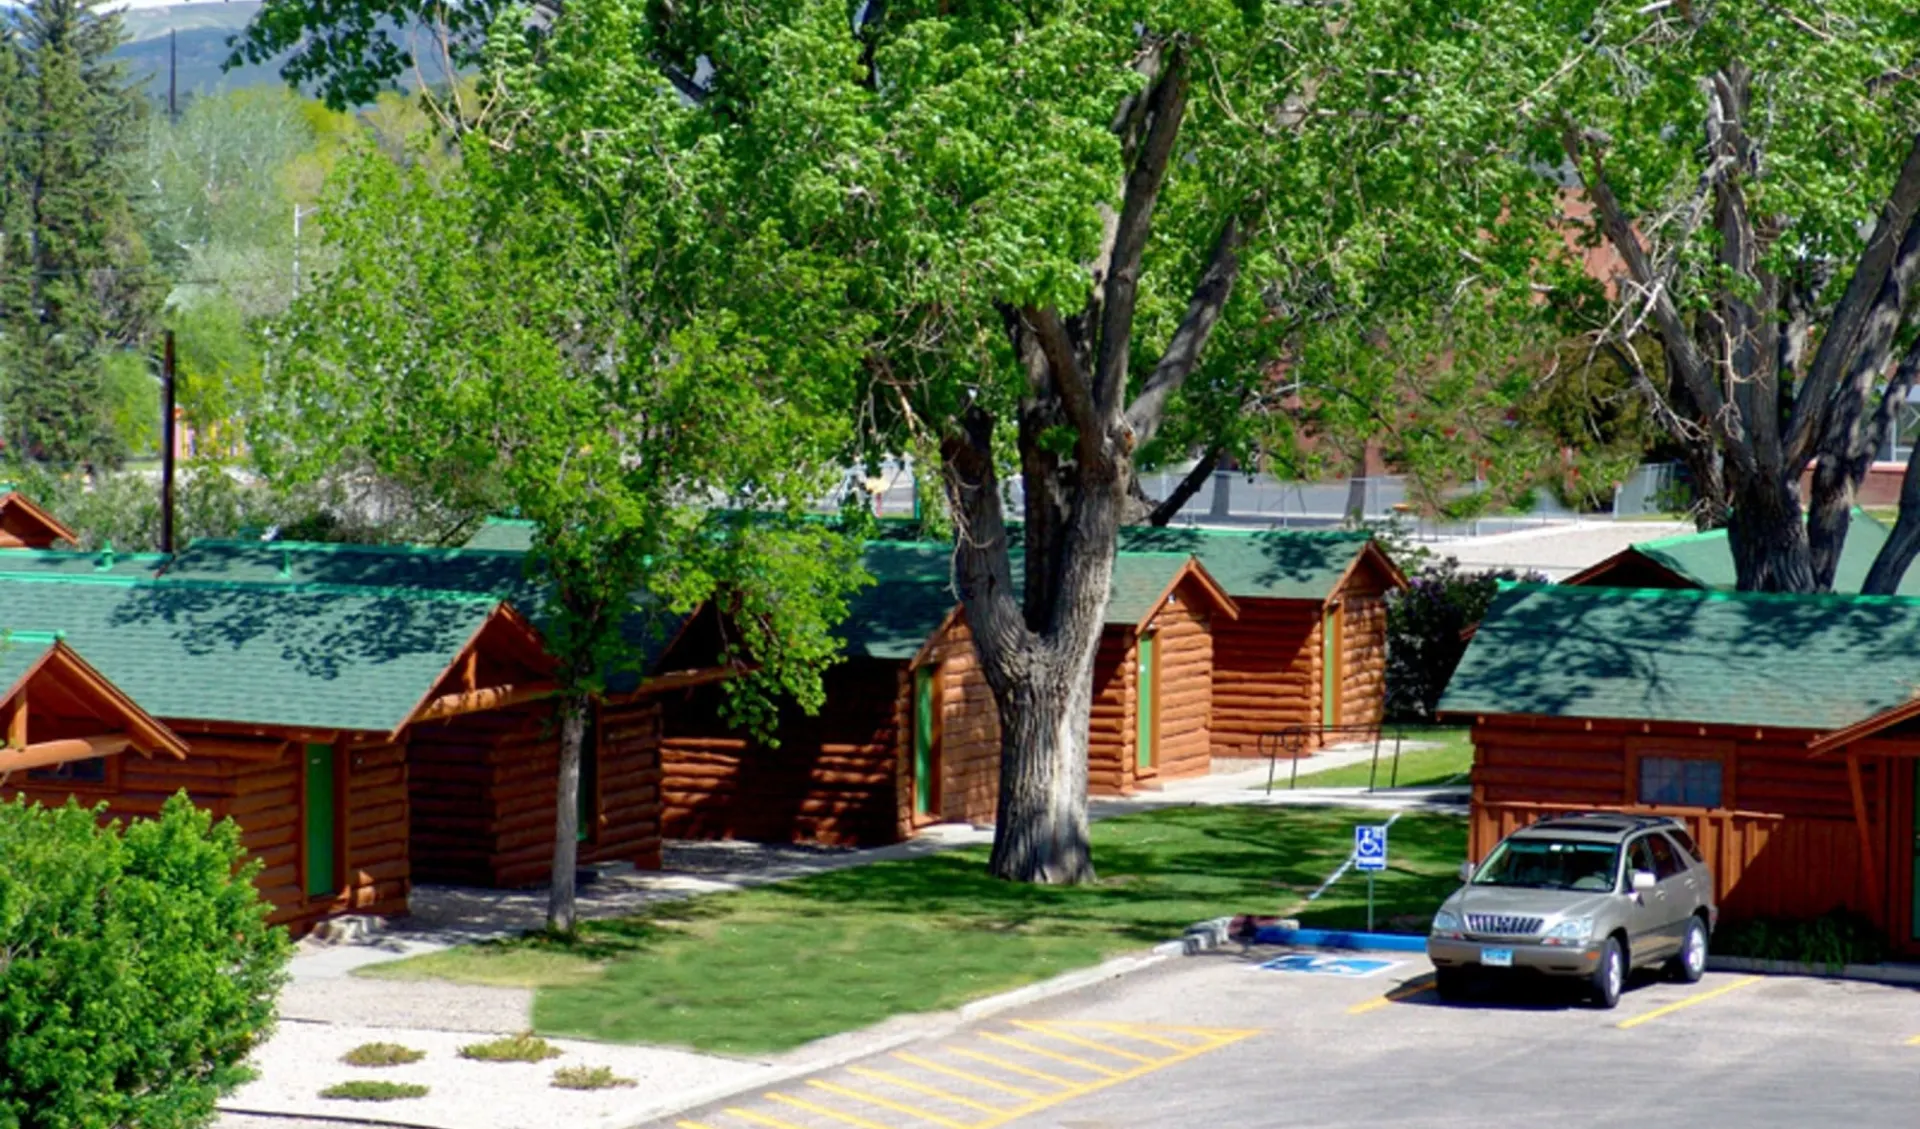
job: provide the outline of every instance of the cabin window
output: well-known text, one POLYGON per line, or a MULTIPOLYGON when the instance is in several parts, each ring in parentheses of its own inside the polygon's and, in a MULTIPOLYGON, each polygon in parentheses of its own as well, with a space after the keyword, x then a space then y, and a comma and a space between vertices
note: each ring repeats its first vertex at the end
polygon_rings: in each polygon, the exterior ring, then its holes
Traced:
POLYGON ((1722 807, 1723 766, 1719 760, 1654 756, 1645 756, 1639 759, 1639 802, 1646 805, 1712 808, 1722 807))
POLYGON ((26 777, 29 782, 54 784, 106 786, 109 782, 107 757, 92 757, 28 770, 26 777))

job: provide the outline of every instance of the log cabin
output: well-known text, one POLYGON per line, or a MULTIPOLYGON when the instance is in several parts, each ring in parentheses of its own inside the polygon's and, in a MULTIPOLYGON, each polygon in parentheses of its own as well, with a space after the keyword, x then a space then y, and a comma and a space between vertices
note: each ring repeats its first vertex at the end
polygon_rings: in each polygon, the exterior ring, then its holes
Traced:
MULTIPOLYGON (((1682 588, 1733 591, 1739 584, 1726 529, 1719 529, 1639 542, 1561 581, 1565 585, 1631 588, 1682 588)), ((1850 511, 1848 531, 1835 572, 1833 590, 1844 593, 1860 593, 1873 562, 1891 534, 1889 528, 1857 506, 1850 511)), ((1920 575, 1910 572, 1898 589, 1899 595, 1920 596, 1920 575)))
POLYGON ((1289 755, 1342 739, 1341 733, 1378 725, 1384 719, 1388 593, 1406 587, 1405 577, 1369 532, 1359 531, 1238 531, 1175 527, 1123 529, 1120 542, 1123 552, 1168 551, 1192 554, 1239 609, 1239 616, 1218 623, 1213 638, 1211 753, 1215 758, 1263 756, 1274 750, 1289 755))
POLYGON ((64 546, 72 548, 78 546, 78 537, 72 530, 45 509, 18 491, 10 484, 0 484, 0 549, 54 549, 64 546))
POLYGON ((184 760, 189 750, 185 741, 143 710, 55 634, 15 631, 0 639, 0 789, 16 778, 24 784, 111 778, 122 774, 121 757, 130 752, 146 759, 184 760))
POLYGON ((1091 795, 1126 795, 1176 779, 1206 774, 1211 766, 1216 639, 1240 614, 1240 608, 1196 559, 1179 553, 1127 553, 1116 556, 1106 620, 1096 652, 1088 748, 1088 788, 1091 795))
MULTIPOLYGON (((514 889, 548 882, 558 799, 558 713, 554 700, 537 699, 415 723, 409 731, 406 747, 411 815, 411 862, 415 880, 514 889)), ((660 867, 660 713, 655 695, 728 678, 738 672, 717 660, 698 670, 667 669, 658 662, 666 642, 685 626, 678 617, 638 613, 626 625, 636 662, 609 673, 606 692, 589 719, 578 791, 581 865, 626 862, 648 870, 660 867)), ((166 571, 170 579, 223 579, 265 584, 342 586, 400 596, 462 591, 507 600, 537 616, 540 592, 525 571, 526 553, 520 550, 201 539, 176 556, 166 571)))
POLYGON ((532 627, 508 605, 487 595, 412 592, 402 596, 359 588, 28 572, 0 574, 0 631, 56 633, 124 696, 185 743, 184 756, 80 758, 59 774, 14 775, 0 792, 55 804, 72 797, 105 804, 109 817, 151 817, 168 796, 182 790, 216 817, 234 817, 247 850, 263 865, 256 882, 278 921, 300 934, 328 916, 404 913, 412 882, 407 743, 412 726, 522 705, 551 693, 550 664, 532 627))
MULTIPOLYGON (((824 704, 812 716, 792 701, 783 702, 765 740, 732 723, 722 687, 701 686, 665 697, 662 749, 664 827, 670 837, 867 845, 899 841, 930 825, 945 822, 985 823, 993 820, 998 786, 999 728, 990 690, 978 665, 964 613, 955 606, 949 545, 873 542, 865 548, 863 564, 876 581, 850 598, 848 616, 838 629, 845 656, 823 675, 824 704)), ((663 664, 700 670, 721 650, 725 623, 705 609, 668 648, 663 664)))
POLYGON ((1512 585, 1496 598, 1439 704, 1444 716, 1471 724, 1474 747, 1469 853, 1479 860, 1507 833, 1546 816, 1594 810, 1671 815, 1685 819, 1711 868, 1724 917, 1805 919, 1843 908, 1872 917, 1898 952, 1920 956, 1920 772, 1920 600, 1900 597, 1755 594, 1694 590, 1512 585))

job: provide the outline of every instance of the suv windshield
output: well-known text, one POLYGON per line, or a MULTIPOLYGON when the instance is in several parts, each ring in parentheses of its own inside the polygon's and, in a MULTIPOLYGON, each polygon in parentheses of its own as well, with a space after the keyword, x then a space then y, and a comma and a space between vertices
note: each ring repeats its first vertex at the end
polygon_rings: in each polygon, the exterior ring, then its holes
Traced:
POLYGON ((1614 888, 1619 846, 1597 842, 1536 838, 1504 840, 1473 876, 1472 885, 1604 892, 1614 888))

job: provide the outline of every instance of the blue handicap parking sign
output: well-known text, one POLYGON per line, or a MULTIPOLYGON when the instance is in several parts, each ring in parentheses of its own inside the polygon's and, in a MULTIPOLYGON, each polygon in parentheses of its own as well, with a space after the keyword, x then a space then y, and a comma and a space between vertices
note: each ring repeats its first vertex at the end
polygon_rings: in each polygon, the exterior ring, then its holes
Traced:
POLYGON ((1262 963, 1259 967, 1270 971, 1293 972, 1351 978, 1364 978, 1397 966, 1401 962, 1388 960, 1354 957, 1342 957, 1320 954, 1295 953, 1284 955, 1262 963))
POLYGON ((1386 869, 1388 845, 1388 828, 1384 825, 1356 825, 1354 829, 1354 858, 1356 869, 1363 871, 1380 871, 1386 869))

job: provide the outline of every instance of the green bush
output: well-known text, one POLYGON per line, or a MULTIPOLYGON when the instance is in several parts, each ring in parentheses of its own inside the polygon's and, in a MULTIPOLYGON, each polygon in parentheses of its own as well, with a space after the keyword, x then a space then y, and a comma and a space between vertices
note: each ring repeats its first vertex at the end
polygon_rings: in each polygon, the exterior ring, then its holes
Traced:
POLYGON ((399 1083, 381 1080, 354 1080, 333 1085, 319 1092, 320 1098, 332 1100, 369 1101, 387 1101, 412 1099, 426 1096, 430 1092, 428 1086, 414 1083, 399 1083))
POLYGON ((529 1031, 518 1035, 502 1037, 491 1041, 463 1046, 458 1051, 460 1057, 475 1061, 504 1062, 537 1062, 560 1056, 563 1052, 529 1031))
POLYGON ((610 1067, 573 1066, 560 1068, 553 1073, 552 1084, 555 1088, 575 1090, 600 1090, 614 1088, 630 1088, 636 1085, 635 1080, 615 1075, 610 1067))
POLYGON ((1508 570, 1461 571, 1456 559, 1449 557, 1426 565, 1410 576, 1408 588, 1388 595, 1386 711, 1392 721, 1433 722, 1436 706, 1468 645, 1462 634, 1479 623, 1504 581, 1546 582, 1544 574, 1508 570))
POLYGON ((0 1129, 91 1129, 102 1126, 184 1129, 211 1121, 216 1099, 246 1078, 244 1060, 271 1030, 274 1002, 290 949, 284 931, 266 924, 267 908, 250 883, 257 864, 243 864, 238 828, 229 820, 216 825, 180 794, 167 802, 159 819, 103 826, 96 813, 72 803, 60 808, 0 802, 0 1129))
POLYGON ((1723 924, 1714 937, 1715 950, 1723 956, 1792 962, 1831 967, 1844 965, 1880 963, 1889 956, 1885 939, 1869 917, 1849 911, 1838 909, 1811 919, 1757 918, 1723 924))
POLYGON ((351 1049, 343 1055, 341 1061, 348 1065, 363 1067, 385 1067, 409 1064, 419 1061, 425 1057, 425 1052, 398 1044, 382 1042, 374 1042, 359 1045, 351 1049))

